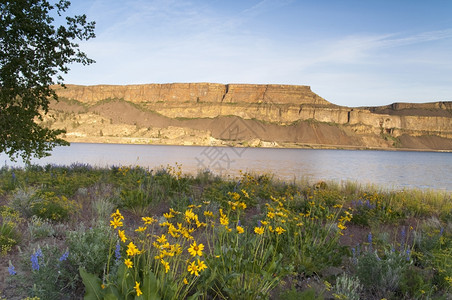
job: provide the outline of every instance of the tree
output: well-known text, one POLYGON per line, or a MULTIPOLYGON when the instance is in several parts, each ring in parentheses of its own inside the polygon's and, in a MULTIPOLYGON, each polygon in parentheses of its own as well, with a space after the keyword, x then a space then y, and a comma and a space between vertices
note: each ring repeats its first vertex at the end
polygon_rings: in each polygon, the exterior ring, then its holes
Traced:
POLYGON ((94 38, 95 22, 88 22, 85 15, 77 16, 66 16, 70 3, 66 0, 59 0, 55 5, 46 0, 0 0, 0 153, 5 152, 10 158, 14 159, 20 156, 27 161, 33 156, 38 157, 47 156, 52 148, 59 145, 70 145, 58 136, 65 130, 53 130, 43 127, 39 123, 48 112, 51 99, 57 100, 57 96, 51 86, 57 84, 64 86, 62 75, 69 71, 68 65, 72 63, 79 63, 86 65, 93 63, 84 52, 80 51, 79 46, 76 42, 94 38))

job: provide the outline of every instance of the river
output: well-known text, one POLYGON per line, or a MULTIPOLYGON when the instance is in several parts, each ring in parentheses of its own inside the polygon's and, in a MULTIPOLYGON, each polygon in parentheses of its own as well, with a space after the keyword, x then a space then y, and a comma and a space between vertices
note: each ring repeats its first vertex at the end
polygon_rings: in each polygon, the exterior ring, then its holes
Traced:
MULTIPOLYGON (((102 144, 74 143, 67 147, 58 147, 53 150, 51 156, 41 159, 33 159, 31 163, 43 165, 49 164, 68 165, 75 163, 82 163, 100 167, 127 165, 137 165, 151 169, 155 169, 168 164, 174 166, 176 162, 182 165, 182 172, 196 174, 197 170, 208 169, 217 174, 235 176, 239 174, 239 170, 260 173, 264 172, 271 173, 282 180, 291 181, 299 179, 307 179, 314 182, 320 180, 351 181, 363 184, 373 184, 387 189, 419 188, 452 191, 452 153, 392 151, 346 150, 291 149, 269 148, 249 148, 190 146, 144 145, 102 144)), ((24 165, 21 161, 11 162, 5 154, 0 153, 0 162, 5 165, 20 167, 24 165)))

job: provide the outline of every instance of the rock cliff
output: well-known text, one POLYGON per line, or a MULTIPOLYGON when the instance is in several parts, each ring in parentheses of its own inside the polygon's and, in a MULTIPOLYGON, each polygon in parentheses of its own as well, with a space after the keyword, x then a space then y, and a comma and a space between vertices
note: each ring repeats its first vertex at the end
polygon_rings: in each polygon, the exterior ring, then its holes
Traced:
POLYGON ((197 83, 173 83, 118 86, 105 85, 91 86, 67 85, 66 89, 58 86, 54 87, 61 101, 53 104, 55 118, 47 120, 49 126, 59 126, 67 129, 67 139, 71 141, 126 142, 190 144, 227 144, 285 146, 305 146, 342 148, 353 147, 363 148, 452 150, 452 102, 441 102, 420 104, 396 103, 387 106, 350 108, 332 104, 313 92, 309 86, 197 83), (87 120, 97 120, 102 126, 91 123, 88 127, 87 120), (125 133, 121 128, 134 127, 125 133), (232 130, 241 134, 231 134, 232 130))

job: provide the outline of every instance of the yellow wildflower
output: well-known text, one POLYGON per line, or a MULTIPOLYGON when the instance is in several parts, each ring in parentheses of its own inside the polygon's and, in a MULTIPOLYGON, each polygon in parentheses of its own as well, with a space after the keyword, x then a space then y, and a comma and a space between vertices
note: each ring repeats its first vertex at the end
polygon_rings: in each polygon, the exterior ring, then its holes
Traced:
POLYGON ((188 285, 188 281, 184 276, 183 283, 186 285, 188 285))
POLYGON ((140 253, 140 252, 136 246, 135 246, 133 242, 130 242, 128 245, 128 250, 127 248, 126 252, 128 256, 133 256, 140 253))
POLYGON ((163 216, 167 219, 174 218, 174 213, 173 215, 170 211, 170 213, 164 213, 163 216))
POLYGON ((113 219, 125 220, 124 219, 124 218, 120 212, 119 213, 119 209, 117 209, 115 213, 112 213, 110 217, 113 219))
POLYGON ((202 252, 204 248, 204 245, 202 244, 197 244, 195 240, 190 246, 188 249, 188 251, 193 257, 197 256, 195 255, 202 256, 203 253, 202 252))
POLYGON ((115 219, 110 221, 110 226, 114 228, 115 230, 118 227, 122 227, 123 225, 123 223, 120 218, 113 218, 115 219))
POLYGON ((275 214, 272 212, 268 212, 267 215, 268 218, 270 219, 274 218, 275 214))
POLYGON ((346 229, 346 225, 345 227, 342 223, 338 223, 337 227, 341 230, 342 230, 346 229))
POLYGON ((165 268, 165 273, 169 273, 168 272, 170 268, 169 263, 162 259, 160 261, 165 268))
POLYGON ((129 259, 125 259, 125 261, 124 262, 127 267, 128 268, 132 268, 133 266, 133 262, 129 259))
POLYGON ((145 225, 151 224, 157 222, 157 220, 155 218, 151 217, 142 217, 142 221, 143 220, 145 225))
POLYGON ((246 209, 247 207, 247 205, 243 202, 241 202, 237 205, 243 209, 246 209))
POLYGON ((210 211, 204 211, 204 215, 207 217, 213 217, 213 213, 210 211))
POLYGON ((190 222, 190 220, 195 219, 195 215, 192 210, 193 209, 188 209, 190 210, 186 210, 185 213, 185 218, 186 222, 190 222))
POLYGON ((286 230, 281 227, 276 227, 275 230, 278 234, 279 235, 280 235, 286 231, 286 230))
POLYGON ((255 227, 254 230, 255 233, 261 235, 264 233, 264 227, 255 227))
POLYGON ((236 229, 239 234, 245 233, 244 232, 244 228, 241 226, 237 226, 236 229))
POLYGON ((142 227, 143 226, 139 226, 139 228, 135 229, 135 232, 142 232, 146 230, 148 228, 146 226, 142 227))
POLYGON ((261 224, 264 226, 268 225, 268 222, 266 221, 261 221, 261 224))
POLYGON ((161 237, 158 237, 157 242, 161 244, 163 244, 167 242, 167 239, 165 235, 163 234, 162 233, 161 237))
POLYGON ((207 267, 204 262, 205 261, 202 261, 198 259, 197 260, 198 266, 197 266, 200 272, 201 271, 202 271, 207 268, 207 267))
POLYGON ((242 194, 243 192, 244 197, 249 198, 249 195, 246 190, 242 189, 241 190, 242 194))
POLYGON ((143 294, 140 288, 140 282, 139 284, 136 280, 136 284, 134 288, 136 290, 137 296, 141 296, 139 295, 143 294))
POLYGON ((126 234, 125 236, 125 231, 123 230, 118 230, 118 235, 122 242, 123 242, 124 244, 127 239, 126 234))
POLYGON ((189 264, 187 269, 190 274, 197 276, 199 276, 199 269, 197 264, 194 261, 189 264))
POLYGON ((226 226, 229 224, 229 220, 227 216, 223 215, 224 216, 220 217, 220 224, 226 226))

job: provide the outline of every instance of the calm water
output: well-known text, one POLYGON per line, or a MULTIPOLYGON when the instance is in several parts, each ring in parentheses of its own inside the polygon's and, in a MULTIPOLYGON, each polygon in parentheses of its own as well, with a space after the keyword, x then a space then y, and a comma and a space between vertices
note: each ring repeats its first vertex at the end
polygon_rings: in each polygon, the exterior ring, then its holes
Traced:
MULTIPOLYGON (((254 148, 211 147, 141 145, 96 144, 73 143, 70 147, 59 147, 53 150, 51 157, 31 161, 43 165, 48 164, 69 165, 73 163, 85 163, 95 166, 104 167, 124 165, 138 165, 152 169, 169 164, 174 166, 176 162, 180 163, 184 172, 194 174, 200 169, 209 169, 216 174, 237 176, 239 170, 261 172, 269 172, 284 180, 307 178, 313 181, 322 180, 334 180, 339 182, 349 180, 364 184, 374 184, 389 188, 428 188, 452 191, 452 153, 375 151, 288 149, 254 148)), ((23 166, 22 162, 14 163, 10 162, 4 154, 0 154, 0 162, 10 166, 23 166)))

